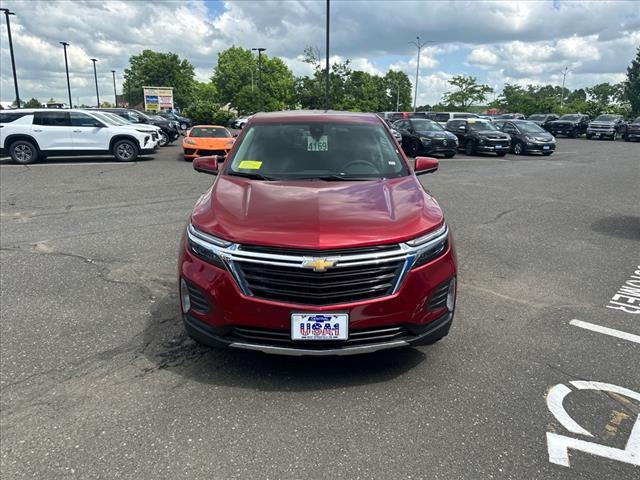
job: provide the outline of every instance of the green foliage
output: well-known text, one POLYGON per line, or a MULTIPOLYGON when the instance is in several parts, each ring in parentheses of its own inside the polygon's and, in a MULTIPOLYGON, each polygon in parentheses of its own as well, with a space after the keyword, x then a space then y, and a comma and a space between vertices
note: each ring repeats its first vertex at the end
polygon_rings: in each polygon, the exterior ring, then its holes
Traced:
POLYGON ((629 108, 633 116, 637 116, 640 115, 640 47, 638 47, 635 57, 627 69, 627 79, 624 83, 623 92, 624 97, 629 104, 629 108))
POLYGON ((454 106, 457 108, 465 109, 476 103, 481 103, 486 101, 488 94, 493 92, 493 88, 488 85, 478 84, 476 77, 460 75, 456 75, 448 81, 451 85, 458 88, 458 91, 448 92, 443 95, 443 102, 454 106))
POLYGON ((34 98, 32 98, 22 105, 23 108, 39 108, 43 105, 41 103, 38 99, 34 98))
POLYGON ((188 60, 180 58, 177 54, 157 52, 146 49, 141 54, 130 57, 130 67, 125 69, 123 89, 126 101, 131 105, 141 104, 143 100, 143 86, 173 87, 174 103, 179 107, 184 107, 190 103, 194 85, 194 67, 188 60))
POLYGON ((103 108, 113 108, 114 106, 113 104, 107 101, 103 101, 100 103, 100 107, 103 108))
MULTIPOLYGON (((260 90, 260 74, 258 58, 248 49, 233 46, 218 54, 218 62, 211 79, 217 90, 220 103, 230 105, 241 113, 253 113, 259 111, 261 103, 260 90)), ((281 59, 276 57, 272 58, 262 53, 262 111, 271 111, 292 108, 295 102, 295 79, 292 72, 281 59)))

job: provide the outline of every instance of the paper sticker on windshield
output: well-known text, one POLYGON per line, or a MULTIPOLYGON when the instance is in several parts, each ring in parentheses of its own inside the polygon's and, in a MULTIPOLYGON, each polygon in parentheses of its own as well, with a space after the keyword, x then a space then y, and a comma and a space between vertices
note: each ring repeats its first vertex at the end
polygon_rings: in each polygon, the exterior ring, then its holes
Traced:
POLYGON ((239 165, 238 168, 243 169, 249 169, 251 170, 256 169, 260 169, 262 164, 262 162, 261 161, 249 160, 242 160, 239 165))
POLYGON ((311 136, 308 137, 307 150, 310 151, 328 151, 328 139, 327 135, 321 135, 317 140, 311 136))

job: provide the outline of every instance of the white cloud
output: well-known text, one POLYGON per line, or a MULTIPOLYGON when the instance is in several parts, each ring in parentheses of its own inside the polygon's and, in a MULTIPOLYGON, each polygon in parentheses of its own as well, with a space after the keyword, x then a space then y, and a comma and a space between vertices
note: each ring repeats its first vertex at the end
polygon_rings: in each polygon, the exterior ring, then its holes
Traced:
POLYGON ((486 47, 474 48, 467 57, 467 62, 473 65, 484 67, 492 66, 497 64, 499 59, 497 55, 490 49, 486 47))

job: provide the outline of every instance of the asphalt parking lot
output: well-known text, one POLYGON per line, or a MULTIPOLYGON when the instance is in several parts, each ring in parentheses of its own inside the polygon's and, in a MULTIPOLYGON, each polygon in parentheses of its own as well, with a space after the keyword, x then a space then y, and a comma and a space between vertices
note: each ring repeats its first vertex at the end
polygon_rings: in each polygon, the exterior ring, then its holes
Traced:
POLYGON ((640 304, 629 302, 624 285, 640 285, 640 144, 560 138, 553 156, 464 157, 441 161, 439 172, 421 178, 443 207, 456 239, 460 272, 456 316, 451 334, 436 345, 347 358, 299 359, 201 347, 184 335, 175 285, 178 242, 194 201, 207 189, 213 177, 194 172, 175 145, 134 164, 116 164, 107 159, 55 159, 25 168, 0 161, 1 291, 1 469, 3 478, 135 478, 227 478, 628 479, 640 477, 640 304))

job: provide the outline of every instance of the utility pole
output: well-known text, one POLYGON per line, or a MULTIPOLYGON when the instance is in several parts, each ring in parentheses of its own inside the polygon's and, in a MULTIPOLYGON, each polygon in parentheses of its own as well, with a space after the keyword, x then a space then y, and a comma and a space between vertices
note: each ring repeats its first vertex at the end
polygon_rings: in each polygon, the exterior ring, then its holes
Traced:
POLYGON ((98 88, 97 76, 96 67, 96 63, 98 60, 94 58, 89 59, 93 62, 94 75, 96 91, 97 101, 97 107, 100 108, 100 104, 98 88))
POLYGON ((5 15, 7 28, 8 37, 10 53, 13 75, 15 91, 17 109, 21 107, 17 78, 16 70, 14 53, 12 41, 12 38, 9 15, 15 15, 15 13, 6 8, 0 8, 0 11, 3 11, 5 15))
POLYGON ((397 91, 396 112, 400 111, 399 110, 399 95, 400 85, 401 84, 397 83, 397 91))
POLYGON ((263 109, 263 93, 262 70, 262 58, 261 56, 262 52, 266 50, 266 48, 258 47, 260 48, 252 48, 252 51, 256 51, 258 52, 259 74, 259 83, 260 105, 260 111, 264 110, 263 109))
POLYGON ((561 100, 561 109, 563 108, 565 92, 565 82, 566 76, 568 72, 569 71, 567 65, 563 71, 563 79, 562 83, 561 100))
POLYGON ((114 104, 117 109, 118 105, 116 89, 115 70, 111 70, 113 77, 113 78, 114 98, 115 102, 114 104))
POLYGON ((416 78, 415 82, 414 95, 413 110, 415 113, 417 106, 418 83, 419 77, 420 55, 422 47, 423 47, 428 43, 435 43, 434 41, 428 40, 421 43, 418 35, 416 41, 408 42, 408 43, 416 46, 418 51, 417 58, 416 78))
POLYGON ((326 0, 326 51, 325 74, 325 110, 329 110, 330 106, 330 64, 329 66, 330 60, 330 0, 326 0))
POLYGON ((63 44, 64 53, 65 65, 66 73, 67 85, 68 89, 69 107, 71 109, 73 108, 72 99, 70 88, 69 70, 68 68, 67 47, 70 44, 66 42, 59 42, 62 46, 63 44))

